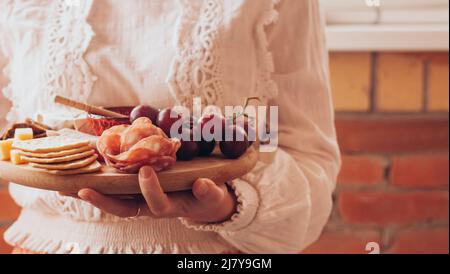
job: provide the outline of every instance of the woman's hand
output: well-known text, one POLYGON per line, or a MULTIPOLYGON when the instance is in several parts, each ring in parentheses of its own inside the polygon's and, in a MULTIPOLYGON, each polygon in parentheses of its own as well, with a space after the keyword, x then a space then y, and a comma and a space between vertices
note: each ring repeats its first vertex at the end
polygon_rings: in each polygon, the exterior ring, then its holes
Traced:
POLYGON ((139 173, 139 181, 141 190, 143 197, 130 200, 125 200, 103 195, 91 189, 83 189, 78 192, 78 197, 83 200, 90 203, 103 211, 123 218, 141 216, 149 216, 155 218, 165 218, 184 217, 189 218, 195 221, 212 223, 219 222, 223 222, 229 220, 236 211, 237 203, 236 198, 233 192, 229 191, 226 185, 217 186, 214 182, 208 179, 198 179, 193 186, 192 192, 182 192, 166 194, 164 193, 154 170, 150 167, 142 167, 139 173))

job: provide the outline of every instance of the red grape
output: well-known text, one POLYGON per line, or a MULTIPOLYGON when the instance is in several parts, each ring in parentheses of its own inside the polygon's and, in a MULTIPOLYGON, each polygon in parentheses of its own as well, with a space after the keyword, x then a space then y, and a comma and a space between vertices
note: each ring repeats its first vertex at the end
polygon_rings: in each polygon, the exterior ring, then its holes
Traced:
POLYGON ((191 139, 192 140, 181 140, 181 146, 177 153, 177 158, 178 160, 187 161, 191 160, 198 156, 200 151, 199 146, 197 142, 193 141, 192 136, 192 131, 189 129, 183 129, 189 131, 190 131, 191 139))
POLYGON ((156 124, 157 120, 157 117, 160 111, 150 106, 145 105, 141 105, 136 107, 131 111, 130 116, 130 122, 132 123, 139 118, 144 117, 150 118, 149 119, 153 122, 151 123, 156 124))
POLYGON ((238 126, 234 125, 230 125, 227 127, 227 131, 230 130, 233 134, 233 141, 224 141, 220 142, 220 148, 225 157, 232 159, 236 159, 240 157, 245 153, 249 146, 249 143, 247 135, 244 129, 238 126))
POLYGON ((223 133, 223 140, 227 141, 227 135, 230 139, 232 135, 233 137, 233 128, 229 126, 233 125, 236 126, 245 130, 249 142, 249 146, 251 146, 258 136, 256 131, 255 118, 250 118, 242 115, 234 118, 227 118, 226 121, 226 125, 225 127, 226 129, 223 133))
POLYGON ((234 139, 231 139, 234 133, 234 127, 232 126, 236 126, 236 125, 235 121, 231 118, 229 118, 229 117, 224 120, 224 129, 222 135, 223 141, 227 141, 227 135, 230 141, 234 139))
POLYGON ((251 118, 246 118, 244 122, 244 129, 247 134, 250 146, 255 142, 258 137, 254 120, 251 120, 251 118))
POLYGON ((223 133, 224 131, 223 129, 225 125, 225 119, 222 115, 216 114, 208 114, 202 117, 201 117, 198 123, 201 128, 203 138, 208 141, 213 140, 219 141, 220 137, 223 133), (217 136, 216 135, 216 134, 221 134, 217 136))
MULTIPOLYGON (((178 121, 182 119, 181 115, 178 113, 169 108, 167 108, 160 111, 158 116, 156 125, 162 129, 167 136, 172 137, 171 134, 171 130, 173 125, 178 121), (172 113, 172 118, 171 116, 172 113)), ((177 132, 181 134, 181 130, 182 124, 180 124, 180 127, 177 132)))
POLYGON ((198 119, 195 118, 191 116, 190 116, 183 118, 183 127, 191 129, 193 129, 198 126, 197 121, 198 119))
POLYGON ((216 141, 214 140, 210 141, 210 142, 203 140, 199 142, 198 143, 198 144, 200 152, 200 156, 205 157, 210 156, 214 150, 216 145, 216 141))

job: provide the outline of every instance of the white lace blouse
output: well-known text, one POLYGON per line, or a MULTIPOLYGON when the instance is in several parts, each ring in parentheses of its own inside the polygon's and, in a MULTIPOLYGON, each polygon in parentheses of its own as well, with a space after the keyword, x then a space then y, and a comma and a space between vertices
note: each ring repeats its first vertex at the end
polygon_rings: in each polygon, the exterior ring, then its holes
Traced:
POLYGON ((225 105, 242 103, 244 96, 257 95, 270 104, 279 106, 279 149, 270 155, 262 155, 257 167, 249 174, 230 183, 239 200, 238 211, 231 220, 221 224, 201 224, 182 219, 155 220, 150 218, 126 220, 108 215, 82 201, 60 196, 54 192, 31 189, 11 184, 10 191, 15 200, 23 209, 19 218, 5 233, 5 240, 12 245, 35 251, 54 253, 213 253, 240 251, 252 253, 283 253, 298 252, 317 239, 331 212, 333 191, 340 162, 333 121, 325 43, 316 0, 84 0, 77 1, 51 0, 1 0, 0 5, 0 66, 4 68, 0 81, 4 97, 0 97, 0 115, 6 115, 7 120, 16 121, 45 112, 49 123, 68 114, 52 104, 49 99, 57 93, 101 106, 125 106, 143 103, 164 107, 179 103, 190 106, 193 96, 200 96, 205 104, 225 105))

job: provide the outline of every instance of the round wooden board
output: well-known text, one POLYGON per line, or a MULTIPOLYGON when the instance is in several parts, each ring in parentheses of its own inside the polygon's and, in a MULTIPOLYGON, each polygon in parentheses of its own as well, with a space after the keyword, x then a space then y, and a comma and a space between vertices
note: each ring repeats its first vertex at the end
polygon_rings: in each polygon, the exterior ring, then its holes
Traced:
MULTIPOLYGON (((91 174, 62 176, 49 174, 43 171, 24 165, 15 165, 10 162, 0 161, 0 178, 4 180, 25 186, 52 191, 77 192, 81 189, 86 188, 94 189, 104 194, 113 195, 140 194, 140 191, 137 174, 122 174, 117 172, 111 167, 104 166, 101 172, 91 174)), ((178 161, 171 169, 164 171, 158 173, 158 177, 165 192, 173 192, 191 189, 193 182, 199 178, 208 178, 219 184, 241 177, 251 171, 255 166, 258 159, 258 151, 252 146, 242 157, 236 160, 225 159, 219 152, 215 152, 212 156, 204 158, 197 158, 191 161, 186 162, 178 161)))

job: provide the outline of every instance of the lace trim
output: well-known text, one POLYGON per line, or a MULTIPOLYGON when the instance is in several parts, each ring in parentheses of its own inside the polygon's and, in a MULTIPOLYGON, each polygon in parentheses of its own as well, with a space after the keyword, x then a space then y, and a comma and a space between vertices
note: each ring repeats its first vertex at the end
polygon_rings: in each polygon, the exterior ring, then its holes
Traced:
POLYGON ((176 55, 169 74, 168 82, 170 86, 172 94, 181 104, 187 107, 192 107, 192 97, 202 97, 202 104, 211 105, 222 105, 223 91, 220 47, 221 43, 220 25, 223 21, 224 13, 222 0, 207 0, 203 1, 195 0, 179 0, 183 13, 179 21, 178 34, 175 41, 176 55))
POLYGON ((68 253, 77 254, 159 254, 163 253, 182 254, 206 254, 230 252, 238 251, 216 235, 208 235, 188 231, 176 220, 153 224, 139 221, 123 221, 119 223, 110 223, 106 222, 96 223, 77 222, 69 218, 55 217, 35 211, 24 209, 19 218, 4 234, 4 239, 8 244, 36 252, 42 252, 52 254, 64 254, 68 253), (182 229, 169 238, 170 231, 182 229), (124 230, 128 234, 123 234, 124 230))
POLYGON ((18 113, 18 109, 19 109, 17 102, 19 96, 15 96, 12 90, 12 83, 10 73, 10 68, 11 62, 9 62, 4 68, 1 72, 6 76, 8 80, 6 86, 1 90, 4 97, 10 101, 12 105, 10 110, 9 111, 6 116, 6 120, 9 121, 17 121, 19 116, 18 113))
MULTIPOLYGON (((182 7, 183 13, 179 21, 178 34, 175 41, 176 55, 169 74, 168 82, 173 96, 183 105, 192 107, 192 97, 201 97, 203 104, 208 105, 212 104, 222 106, 223 102, 224 89, 222 81, 222 59, 221 52, 222 36, 220 27, 224 19, 224 5, 223 0, 209 0, 205 1, 191 0, 179 0, 182 7)), ((256 90, 259 96, 266 101, 277 96, 278 92, 277 84, 272 78, 275 69, 272 55, 269 49, 266 27, 276 22, 278 18, 278 13, 274 7, 282 0, 267 0, 268 4, 256 26, 256 31, 260 49, 258 53, 258 80, 256 84, 256 90)))
POLYGON ((197 222, 186 218, 179 218, 182 224, 191 229, 198 231, 205 231, 221 233, 225 235, 240 231, 244 229, 250 225, 256 216, 257 210, 259 206, 259 197, 257 192, 249 183, 236 180, 228 184, 234 191, 238 202, 237 211, 228 221, 221 223, 214 224, 197 222))
POLYGON ((185 243, 159 244, 154 243, 150 245, 139 244, 138 247, 128 246, 91 245, 89 244, 79 244, 62 240, 56 240, 49 237, 40 237, 35 235, 31 232, 17 231, 10 231, 6 237, 8 238, 8 244, 32 251, 47 254, 223 254, 227 253, 231 254, 240 252, 236 249, 231 247, 229 248, 224 247, 212 241, 200 242, 196 244, 188 245, 185 243))
POLYGON ((88 16, 92 6, 93 0, 85 0, 77 2, 80 5, 68 5, 66 0, 58 0, 53 3, 52 10, 52 16, 48 23, 48 34, 46 38, 45 68, 43 88, 45 95, 43 98, 51 98, 57 94, 63 94, 81 101, 86 101, 91 93, 93 85, 97 78, 91 74, 88 64, 84 61, 83 56, 89 45, 94 33, 87 21, 88 16))
POLYGON ((276 5, 282 0, 269 0, 270 4, 257 24, 257 35, 261 49, 259 55, 260 55, 258 59, 259 77, 260 81, 256 82, 256 89, 261 97, 263 101, 267 101, 277 96, 278 92, 278 87, 272 76, 275 70, 275 67, 272 54, 269 49, 269 45, 266 31, 266 27, 277 22, 279 15, 278 11, 276 9, 276 5))

